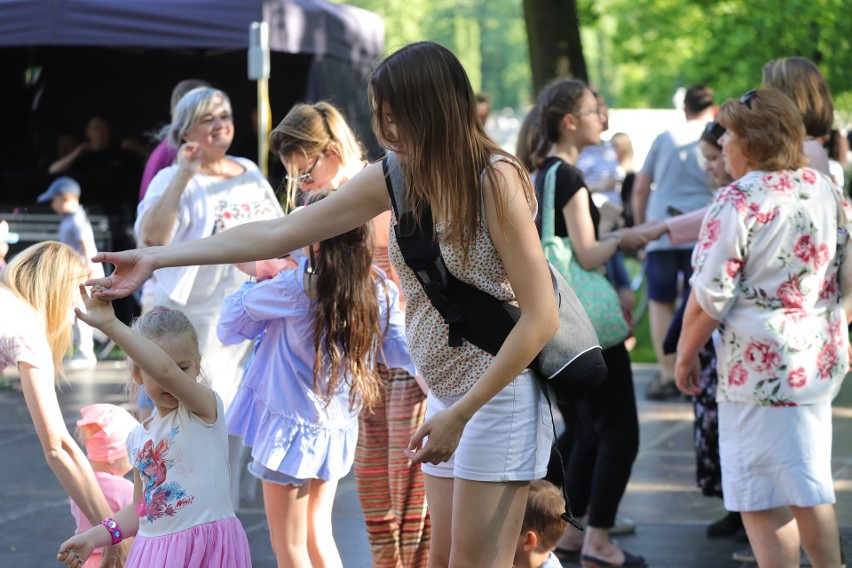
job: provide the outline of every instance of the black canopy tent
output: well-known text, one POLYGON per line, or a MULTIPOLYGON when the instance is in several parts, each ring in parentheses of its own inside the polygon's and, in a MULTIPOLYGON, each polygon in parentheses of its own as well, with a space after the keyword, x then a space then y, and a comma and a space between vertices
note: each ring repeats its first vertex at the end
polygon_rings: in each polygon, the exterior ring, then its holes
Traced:
POLYGON ((247 78, 247 48, 251 21, 268 21, 271 56, 270 98, 274 125, 296 101, 328 99, 340 106, 372 154, 378 150, 369 128, 369 111, 366 98, 366 79, 370 66, 383 51, 384 25, 378 15, 350 6, 318 0, 45 0, 0 0, 0 103, 6 116, 0 139, 0 203, 29 204, 44 186, 44 176, 37 180, 24 172, 43 171, 45 157, 53 152, 57 135, 63 132, 81 133, 89 116, 102 114, 112 122, 116 138, 148 134, 168 119, 169 94, 174 84, 184 78, 202 78, 229 93, 234 107, 238 141, 245 148, 253 137, 249 116, 257 101, 255 83, 247 78))

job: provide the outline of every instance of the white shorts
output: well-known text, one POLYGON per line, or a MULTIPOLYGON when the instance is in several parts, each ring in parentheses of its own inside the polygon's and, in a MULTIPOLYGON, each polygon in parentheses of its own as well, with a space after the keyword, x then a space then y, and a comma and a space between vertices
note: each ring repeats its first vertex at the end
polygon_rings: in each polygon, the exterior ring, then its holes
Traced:
MULTIPOLYGON (((459 445, 454 454, 448 461, 435 465, 423 462, 421 470, 426 474, 443 478, 458 478, 477 481, 501 482, 510 481, 524 481, 542 478, 546 473, 553 439, 552 426, 548 407, 537 380, 530 371, 519 376, 476 412, 464 429, 459 445)), ((438 398, 430 393, 427 399, 426 420, 450 406, 462 396, 438 398)))
POLYGON ((835 500, 831 465, 832 423, 831 402, 825 402, 813 405, 790 407, 768 407, 736 402, 719 402, 718 409, 720 457, 725 508, 731 511, 759 511, 785 506, 808 507, 821 504, 833 504, 835 500))

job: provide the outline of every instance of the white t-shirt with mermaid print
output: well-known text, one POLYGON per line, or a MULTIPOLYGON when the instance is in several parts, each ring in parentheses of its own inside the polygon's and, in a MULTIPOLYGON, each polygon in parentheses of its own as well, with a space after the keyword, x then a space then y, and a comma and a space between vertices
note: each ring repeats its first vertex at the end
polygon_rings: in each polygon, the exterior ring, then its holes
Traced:
POLYGON ((143 486, 143 503, 136 506, 140 522, 138 536, 155 537, 172 534, 200 524, 227 519, 235 516, 230 497, 230 482, 226 425, 222 400, 216 394, 217 420, 209 425, 181 405, 165 417, 155 415, 145 421, 130 434, 127 441, 128 454, 134 467, 139 471, 143 486))

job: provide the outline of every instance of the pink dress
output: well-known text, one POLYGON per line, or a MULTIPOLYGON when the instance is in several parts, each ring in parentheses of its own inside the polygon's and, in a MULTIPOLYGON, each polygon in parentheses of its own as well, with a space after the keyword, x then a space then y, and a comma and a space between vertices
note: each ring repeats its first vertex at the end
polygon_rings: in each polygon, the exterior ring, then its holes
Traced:
POLYGON ((139 529, 126 562, 125 568, 206 568, 210 567, 251 568, 251 562, 248 541, 240 521, 236 518, 230 498, 230 481, 226 424, 222 401, 217 394, 217 420, 209 425, 190 412, 182 405, 164 417, 152 416, 129 435, 127 445, 131 462, 140 475, 143 486, 143 502, 139 507, 139 529))
MULTIPOLYGON (((122 477, 104 472, 94 472, 95 476, 111 510, 118 511, 133 501, 133 482, 122 477)), ((93 526, 77 504, 69 497, 71 511, 76 523, 76 529, 75 534, 81 534, 93 526)), ((96 568, 100 566, 102 554, 102 548, 97 548, 91 555, 85 563, 82 568, 96 568)))

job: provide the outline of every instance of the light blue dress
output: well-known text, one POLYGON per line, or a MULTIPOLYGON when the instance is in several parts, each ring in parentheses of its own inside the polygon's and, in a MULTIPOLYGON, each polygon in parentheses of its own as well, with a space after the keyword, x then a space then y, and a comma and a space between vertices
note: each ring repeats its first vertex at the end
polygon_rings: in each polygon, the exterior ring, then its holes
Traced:
MULTIPOLYGON (((314 390, 313 364, 315 359, 313 320, 311 313, 313 302, 302 286, 309 259, 302 258, 297 269, 287 270, 266 281, 247 283, 223 301, 217 332, 222 343, 233 343, 259 338, 239 389, 226 414, 229 433, 243 438, 243 443, 252 448, 252 458, 267 469, 300 479, 335 480, 347 475, 353 463, 358 431, 358 408, 349 409, 349 386, 344 379, 328 404, 314 390)), ((404 330, 404 316, 399 307, 399 293, 394 283, 385 278, 376 285, 381 324, 385 327, 376 360, 390 368, 402 368, 413 375, 417 372, 409 356, 404 330)))

